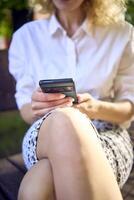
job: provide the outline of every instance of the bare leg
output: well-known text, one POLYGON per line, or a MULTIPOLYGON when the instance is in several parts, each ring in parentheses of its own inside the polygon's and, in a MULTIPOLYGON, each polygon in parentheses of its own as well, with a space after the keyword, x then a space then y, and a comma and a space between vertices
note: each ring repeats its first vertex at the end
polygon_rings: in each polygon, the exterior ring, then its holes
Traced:
POLYGON ((80 114, 82 113, 77 112, 72 108, 62 108, 64 109, 59 109, 51 114, 45 121, 42 126, 39 134, 37 150, 38 158, 42 159, 47 156, 51 164, 53 173, 56 195, 57 200, 75 200, 73 199, 82 200, 122 200, 121 194, 114 175, 112 170, 108 162, 100 144, 95 134, 94 130, 87 120, 80 114))
POLYGON ((36 164, 27 172, 22 181, 19 191, 18 196, 18 200, 54 200, 54 190, 53 179, 50 164, 48 160, 49 159, 43 159, 36 164))

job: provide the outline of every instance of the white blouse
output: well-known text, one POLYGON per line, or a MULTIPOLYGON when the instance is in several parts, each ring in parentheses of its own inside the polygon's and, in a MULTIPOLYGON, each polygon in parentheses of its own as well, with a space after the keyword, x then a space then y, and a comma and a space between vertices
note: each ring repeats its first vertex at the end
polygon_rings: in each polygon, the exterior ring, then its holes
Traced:
POLYGON ((13 75, 17 82, 15 95, 17 104, 19 109, 26 103, 31 102, 31 96, 33 92, 39 85, 39 79, 64 78, 73 78, 76 86, 77 93, 81 93, 88 92, 96 98, 101 100, 114 101, 121 101, 127 99, 134 103, 134 28, 126 22, 124 25, 115 25, 103 27, 98 26, 90 27, 86 20, 71 38, 67 36, 66 32, 57 20, 54 14, 48 19, 38 20, 26 24, 22 27, 14 34, 9 51, 9 69, 11 74, 13 75))

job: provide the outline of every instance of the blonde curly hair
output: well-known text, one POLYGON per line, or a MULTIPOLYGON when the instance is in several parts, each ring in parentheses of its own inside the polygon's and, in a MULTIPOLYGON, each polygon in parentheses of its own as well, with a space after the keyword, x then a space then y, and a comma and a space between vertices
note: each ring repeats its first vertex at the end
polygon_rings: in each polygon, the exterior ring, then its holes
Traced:
MULTIPOLYGON (((126 2, 126 0, 85 0, 85 7, 87 14, 87 16, 92 23, 97 25, 101 25, 118 24, 123 23, 125 20, 126 2)), ((40 12, 45 14, 49 14, 51 15, 54 11, 54 6, 52 2, 52 0, 29 0, 31 5, 33 6, 38 5, 40 8, 40 12)))

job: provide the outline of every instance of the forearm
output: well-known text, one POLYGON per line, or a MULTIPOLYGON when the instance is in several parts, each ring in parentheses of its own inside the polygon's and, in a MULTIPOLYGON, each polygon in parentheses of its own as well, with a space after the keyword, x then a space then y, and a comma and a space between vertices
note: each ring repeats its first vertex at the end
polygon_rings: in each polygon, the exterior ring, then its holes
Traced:
POLYGON ((134 113, 133 112, 133 108, 134 110, 132 103, 128 102, 130 101, 118 102, 108 102, 100 101, 99 104, 98 113, 96 113, 96 118, 103 120, 109 121, 110 122, 120 124, 128 120, 130 120, 134 113))
POLYGON ((109 102, 97 100, 95 100, 94 103, 92 103, 89 101, 84 102, 75 106, 77 108, 82 112, 87 114, 88 115, 90 119, 94 119, 107 121, 113 123, 120 124, 130 119, 133 115, 134 109, 132 103, 128 102, 130 101, 116 102, 109 102))
POLYGON ((35 121, 34 117, 32 113, 32 111, 31 104, 29 103, 24 105, 23 105, 20 111, 21 116, 26 123, 31 124, 35 121))

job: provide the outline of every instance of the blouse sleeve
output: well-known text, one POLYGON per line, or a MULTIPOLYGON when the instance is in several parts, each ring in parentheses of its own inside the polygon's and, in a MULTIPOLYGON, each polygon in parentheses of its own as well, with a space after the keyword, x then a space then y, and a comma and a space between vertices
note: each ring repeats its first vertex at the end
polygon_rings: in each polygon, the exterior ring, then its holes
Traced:
POLYGON ((121 59, 120 64, 118 69, 116 79, 115 77, 114 91, 115 97, 115 101, 128 100, 134 103, 134 28, 132 27, 131 26, 130 37, 130 38, 127 44, 121 59))
POLYGON ((16 81, 16 91, 15 96, 17 105, 19 109, 25 104, 31 102, 31 96, 34 89, 34 82, 31 74, 30 73, 30 72, 27 55, 27 48, 25 38, 26 40, 26 34, 25 37, 22 33, 23 31, 21 30, 22 28, 20 30, 16 32, 13 36, 9 50, 9 70, 11 74, 12 74, 16 81))
MULTIPOLYGON (((134 28, 131 27, 130 36, 130 38, 128 42, 121 58, 120 64, 118 69, 116 79, 115 77, 114 91, 115 97, 114 101, 118 101, 129 100, 133 105, 134 103, 134 28)), ((124 128, 129 128, 131 123, 134 119, 134 116, 131 116, 133 117, 129 120, 125 122, 120 125, 121 126, 124 128)))

